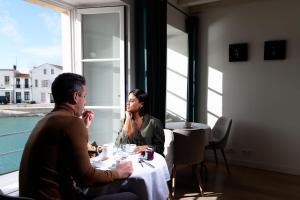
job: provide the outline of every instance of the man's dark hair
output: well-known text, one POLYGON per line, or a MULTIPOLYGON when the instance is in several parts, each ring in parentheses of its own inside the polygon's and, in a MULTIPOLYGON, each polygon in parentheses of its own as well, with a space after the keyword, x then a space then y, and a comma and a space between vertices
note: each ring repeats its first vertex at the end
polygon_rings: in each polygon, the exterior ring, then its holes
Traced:
POLYGON ((138 89, 134 89, 130 91, 129 94, 133 94, 140 102, 143 102, 143 106, 140 111, 140 115, 143 116, 146 114, 148 114, 149 110, 148 105, 148 94, 143 91, 144 90, 138 89))
POLYGON ((57 76, 52 84, 51 88, 54 101, 57 105, 64 103, 73 103, 73 94, 76 92, 82 93, 82 86, 86 84, 86 81, 84 77, 80 75, 72 73, 63 73, 58 76, 57 76))

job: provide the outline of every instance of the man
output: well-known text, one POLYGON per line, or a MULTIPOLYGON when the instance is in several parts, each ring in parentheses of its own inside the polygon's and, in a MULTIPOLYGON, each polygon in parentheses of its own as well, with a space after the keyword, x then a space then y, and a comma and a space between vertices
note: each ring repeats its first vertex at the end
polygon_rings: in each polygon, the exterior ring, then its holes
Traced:
POLYGON ((19 171, 19 188, 20 196, 31 197, 35 199, 82 199, 86 198, 75 188, 82 187, 103 186, 116 180, 126 178, 131 175, 133 169, 130 161, 120 163, 114 170, 98 170, 91 166, 87 152, 88 133, 87 129, 90 125, 94 114, 89 111, 84 111, 84 107, 86 102, 86 85, 84 77, 73 73, 63 73, 56 78, 53 83, 51 89, 55 105, 54 109, 38 122, 33 130, 27 142, 23 153, 19 171))

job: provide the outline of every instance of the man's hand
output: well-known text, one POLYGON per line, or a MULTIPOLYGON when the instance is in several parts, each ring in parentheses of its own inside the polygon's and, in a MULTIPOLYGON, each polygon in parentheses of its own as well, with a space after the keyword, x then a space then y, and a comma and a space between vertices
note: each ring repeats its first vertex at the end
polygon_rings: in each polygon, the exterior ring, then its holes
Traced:
POLYGON ((82 118, 86 127, 86 129, 87 127, 88 129, 91 124, 92 119, 94 118, 94 114, 93 112, 89 110, 85 110, 82 115, 82 118))
POLYGON ((117 166, 115 170, 118 174, 120 179, 126 178, 130 176, 132 174, 133 170, 132 162, 130 161, 124 161, 120 162, 117 166))

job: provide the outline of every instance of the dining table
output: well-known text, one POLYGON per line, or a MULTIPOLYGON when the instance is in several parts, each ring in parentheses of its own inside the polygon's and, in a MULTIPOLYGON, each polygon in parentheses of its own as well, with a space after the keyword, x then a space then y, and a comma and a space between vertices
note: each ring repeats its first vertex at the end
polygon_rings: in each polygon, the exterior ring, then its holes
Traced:
POLYGON ((166 129, 174 130, 175 129, 203 129, 206 133, 210 133, 211 131, 211 129, 209 125, 203 123, 195 122, 186 122, 182 121, 180 122, 167 122, 165 126, 166 129))
MULTIPOLYGON (((139 199, 148 200, 166 200, 169 195, 169 190, 167 182, 170 180, 170 176, 168 168, 164 157, 154 151, 153 160, 147 160, 140 154, 133 153, 129 153, 124 160, 131 160, 133 167, 133 172, 128 178, 123 181, 122 186, 124 188, 128 188, 131 190, 137 191, 139 199)), ((115 159, 112 157, 108 158, 103 165, 99 165, 93 160, 97 160, 97 157, 96 157, 91 160, 91 164, 97 168, 104 170, 111 169, 115 167, 116 163, 115 159)), ((100 155, 98 157, 101 157, 101 153, 100 155)))

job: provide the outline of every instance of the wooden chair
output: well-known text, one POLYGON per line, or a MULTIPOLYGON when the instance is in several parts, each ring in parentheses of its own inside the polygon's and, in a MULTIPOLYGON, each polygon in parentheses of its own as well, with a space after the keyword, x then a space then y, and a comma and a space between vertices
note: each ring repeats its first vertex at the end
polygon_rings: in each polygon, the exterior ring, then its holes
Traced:
POLYGON ((176 167, 179 165, 188 165, 192 166, 193 171, 197 177, 198 185, 201 195, 203 197, 202 183, 201 179, 200 170, 201 164, 204 159, 205 146, 208 142, 208 136, 203 129, 177 129, 173 130, 174 138, 174 155, 173 159, 172 182, 172 199, 175 195, 176 177, 176 167))

